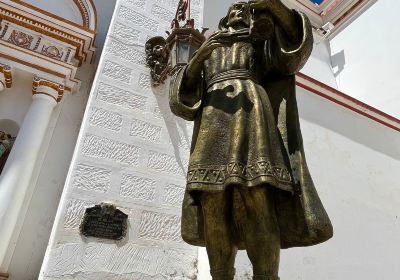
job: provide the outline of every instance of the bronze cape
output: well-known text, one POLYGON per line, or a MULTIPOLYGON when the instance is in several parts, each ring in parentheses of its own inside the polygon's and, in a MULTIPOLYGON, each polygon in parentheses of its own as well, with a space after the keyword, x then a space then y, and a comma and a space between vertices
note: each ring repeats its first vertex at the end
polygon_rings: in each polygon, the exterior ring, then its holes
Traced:
POLYGON ((252 40, 251 35, 245 36, 232 34, 232 41, 225 46, 215 49, 203 67, 203 76, 196 87, 191 89, 185 88, 185 66, 172 77, 170 89, 170 106, 175 115, 195 122, 187 181, 187 185, 182 212, 182 237, 187 243, 198 246, 204 246, 202 209, 196 198, 198 192, 206 191, 211 192, 222 191, 230 187, 234 190, 232 215, 239 249, 245 248, 240 230, 245 215, 241 200, 234 186, 247 187, 261 186, 275 187, 274 195, 281 238, 281 248, 309 246, 323 242, 332 237, 333 233, 332 225, 316 191, 306 163, 300 126, 295 91, 295 74, 302 68, 311 52, 313 43, 311 26, 307 18, 298 12, 298 23, 303 26, 303 35, 302 42, 293 47, 279 28, 275 28, 276 33, 273 39, 263 42, 252 40))

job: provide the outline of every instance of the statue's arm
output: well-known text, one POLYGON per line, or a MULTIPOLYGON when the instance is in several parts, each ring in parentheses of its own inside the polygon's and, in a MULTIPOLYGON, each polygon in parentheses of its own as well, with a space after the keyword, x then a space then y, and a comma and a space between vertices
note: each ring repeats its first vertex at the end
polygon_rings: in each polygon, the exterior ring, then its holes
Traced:
POLYGON ((177 71, 172 77, 171 80, 169 94, 169 104, 172 112, 177 116, 189 121, 193 121, 201 105, 201 101, 203 88, 201 79, 198 79, 195 83, 188 87, 187 82, 187 65, 177 71))
POLYGON ((267 43, 268 45, 266 49, 268 52, 269 59, 278 71, 286 75, 291 75, 297 73, 304 66, 312 52, 313 44, 313 37, 311 24, 307 16, 300 12, 294 11, 295 25, 291 28, 297 29, 298 35, 295 37, 290 37, 289 33, 283 29, 280 25, 276 26, 274 39, 267 43))
POLYGON ((267 40, 266 50, 265 54, 268 62, 270 60, 277 70, 283 74, 288 75, 294 74, 300 70, 303 67, 311 53, 313 45, 312 27, 307 17, 303 14, 287 7, 279 0, 250 0, 250 8, 260 13, 265 12, 271 14, 275 24, 275 34, 271 40, 267 40))
POLYGON ((209 37, 195 53, 187 65, 179 70, 171 79, 169 101, 172 112, 176 115, 182 118, 190 121, 194 120, 195 116, 201 105, 202 94, 204 89, 202 72, 203 72, 204 63, 210 56, 213 50, 224 45, 222 41, 231 35, 225 32, 217 32, 209 37))

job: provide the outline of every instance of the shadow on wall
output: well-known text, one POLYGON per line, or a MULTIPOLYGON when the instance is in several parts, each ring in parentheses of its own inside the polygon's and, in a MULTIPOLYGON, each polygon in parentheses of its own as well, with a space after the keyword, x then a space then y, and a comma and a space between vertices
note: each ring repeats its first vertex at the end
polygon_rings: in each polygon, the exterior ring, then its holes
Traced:
POLYGON ((181 160, 188 157, 189 152, 185 153, 180 149, 183 145, 187 148, 190 148, 192 128, 189 128, 188 123, 184 120, 173 115, 170 109, 169 104, 169 90, 170 79, 168 78, 164 83, 156 87, 152 86, 152 91, 156 99, 159 112, 158 112, 164 121, 170 138, 169 141, 173 148, 175 157, 183 176, 186 177, 187 169, 187 164, 181 160))
POLYGON ((344 50, 341 51, 331 56, 331 63, 334 75, 336 77, 343 71, 346 63, 346 60, 344 50))
POLYGON ((394 130, 336 104, 308 92, 301 88, 297 87, 298 104, 299 108, 300 118, 318 125, 335 132, 353 141, 370 148, 389 157, 400 160, 400 133, 394 130))

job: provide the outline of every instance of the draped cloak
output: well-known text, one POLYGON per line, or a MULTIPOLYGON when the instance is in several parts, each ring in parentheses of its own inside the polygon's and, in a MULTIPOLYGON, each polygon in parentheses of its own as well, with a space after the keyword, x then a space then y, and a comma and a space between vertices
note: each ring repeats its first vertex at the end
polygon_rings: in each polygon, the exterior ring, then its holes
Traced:
POLYGON ((329 218, 319 198, 310 175, 305 158, 295 93, 295 73, 301 69, 307 60, 312 50, 313 40, 311 26, 307 17, 300 12, 296 12, 298 23, 302 32, 301 42, 293 43, 288 40, 284 32, 276 25, 274 37, 265 41, 253 40, 248 30, 232 34, 231 41, 213 50, 209 59, 204 62, 202 76, 194 87, 187 88, 185 84, 185 66, 172 76, 170 91, 170 108, 174 114, 195 123, 194 127, 186 190, 182 211, 182 237, 187 243, 198 246, 205 246, 203 231, 203 214, 198 198, 199 192, 218 192, 230 187, 234 194, 232 212, 235 236, 239 249, 244 249, 244 239, 245 209, 235 186, 246 187, 264 186, 274 188, 273 193, 281 238, 281 248, 309 246, 324 242, 333 236, 333 230, 329 218))

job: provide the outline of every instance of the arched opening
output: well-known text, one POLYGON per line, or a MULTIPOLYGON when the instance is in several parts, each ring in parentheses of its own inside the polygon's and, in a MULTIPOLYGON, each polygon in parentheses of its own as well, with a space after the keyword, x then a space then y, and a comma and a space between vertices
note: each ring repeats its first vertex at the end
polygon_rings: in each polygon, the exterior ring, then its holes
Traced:
POLYGON ((18 125, 15 121, 8 119, 1 119, 0 122, 0 174, 1 174, 10 153, 15 140, 19 130, 19 126, 18 125))
POLYGON ((22 4, 27 4, 33 7, 37 8, 55 15, 59 17, 91 30, 97 30, 97 15, 95 6, 92 0, 59 0, 55 1, 39 0, 11 0, 15 2, 22 4))

